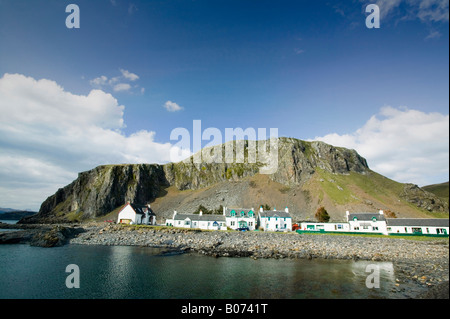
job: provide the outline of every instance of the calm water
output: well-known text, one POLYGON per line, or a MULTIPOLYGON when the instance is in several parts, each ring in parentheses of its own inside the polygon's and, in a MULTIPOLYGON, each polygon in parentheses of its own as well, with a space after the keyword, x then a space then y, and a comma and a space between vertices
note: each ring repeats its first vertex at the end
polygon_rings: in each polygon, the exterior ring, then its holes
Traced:
POLYGON ((43 248, 24 245, 0 245, 0 298, 98 298, 105 299, 114 298, 199 299, 221 298, 225 299, 294 298, 399 298, 403 297, 391 292, 395 284, 395 274, 391 263, 382 262, 374 263, 380 267, 380 288, 368 289, 365 283, 368 275, 365 271, 368 264, 373 262, 361 261, 323 260, 309 260, 230 258, 216 258, 191 254, 162 255, 160 250, 153 248, 118 246, 83 246, 71 245, 55 248, 43 248), (64 271, 69 264, 77 264, 80 270, 80 288, 67 288, 65 284, 66 278, 69 274, 64 271))

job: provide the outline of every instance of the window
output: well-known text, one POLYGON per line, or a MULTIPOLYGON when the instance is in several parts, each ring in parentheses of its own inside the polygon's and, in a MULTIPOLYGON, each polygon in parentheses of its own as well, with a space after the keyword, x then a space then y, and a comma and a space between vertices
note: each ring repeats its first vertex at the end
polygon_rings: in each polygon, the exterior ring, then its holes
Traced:
POLYGON ((231 212, 231 216, 233 217, 236 216, 236 213, 233 209, 231 212))
POLYGON ((248 222, 248 226, 253 226, 253 222, 248 222))
POLYGON ((357 216, 353 217, 353 221, 357 221, 357 217, 355 217, 357 216))
POLYGON ((378 231, 378 227, 373 227, 374 232, 375 230, 378 231))
POLYGON ((377 221, 376 217, 372 217, 372 221, 375 222, 377 221))
POLYGON ((245 212, 243 211, 241 211, 241 217, 244 217, 245 216, 245 212))
POLYGON ((230 225, 233 226, 235 226, 235 221, 231 221, 230 225))
POLYGON ((253 217, 254 215, 253 211, 251 209, 248 214, 249 217, 253 217))

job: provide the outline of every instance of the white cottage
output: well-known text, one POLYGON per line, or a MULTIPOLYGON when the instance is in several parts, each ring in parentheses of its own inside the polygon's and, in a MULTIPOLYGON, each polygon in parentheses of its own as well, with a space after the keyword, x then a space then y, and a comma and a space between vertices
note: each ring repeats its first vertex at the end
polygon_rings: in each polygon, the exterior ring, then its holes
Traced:
POLYGON ((444 236, 448 236, 449 232, 449 219, 440 219, 435 218, 431 219, 423 218, 386 218, 387 227, 387 231, 389 235, 398 234, 430 235, 444 236))
POLYGON ((265 212, 261 206, 258 217, 258 226, 267 231, 292 231, 292 219, 287 206, 284 211, 271 210, 265 212))
POLYGON ((151 208, 150 204, 146 205, 142 205, 132 204, 129 202, 122 207, 118 214, 117 223, 132 224, 156 225, 156 215, 151 208))
POLYGON ((347 221, 349 224, 349 231, 353 232, 376 233, 387 234, 386 220, 384 214, 385 213, 381 210, 377 213, 349 213, 349 211, 346 212, 347 221))
POLYGON ((226 226, 233 230, 240 229, 244 229, 248 228, 250 230, 255 230, 257 221, 254 210, 253 208, 249 209, 241 208, 230 208, 224 207, 223 212, 224 217, 225 215, 226 221, 226 226))
POLYGON ((336 223, 312 222, 302 222, 300 225, 300 231, 309 231, 330 232, 349 232, 349 223, 346 222, 336 223))
POLYGON ((201 210, 199 214, 180 214, 175 211, 171 219, 166 219, 166 226, 171 226, 183 228, 195 228, 209 230, 226 230, 226 221, 225 216, 221 215, 211 214, 203 214, 201 210))

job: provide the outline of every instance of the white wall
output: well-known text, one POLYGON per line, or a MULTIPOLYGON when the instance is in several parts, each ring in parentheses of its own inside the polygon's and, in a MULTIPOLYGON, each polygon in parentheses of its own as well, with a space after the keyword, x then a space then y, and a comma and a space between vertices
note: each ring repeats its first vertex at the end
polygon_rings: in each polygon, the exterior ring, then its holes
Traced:
POLYGON ((141 222, 141 215, 136 214, 132 207, 128 204, 119 212, 118 217, 117 223, 121 223, 119 222, 123 219, 127 219, 131 220, 131 223, 136 224, 140 224, 141 222))
POLYGON ((286 217, 263 217, 259 216, 259 221, 260 227, 261 227, 266 231, 291 231, 292 229, 292 218, 286 217))
POLYGON ((349 230, 349 224, 347 223, 328 223, 308 222, 304 222, 300 224, 301 230, 314 230, 316 231, 321 230, 333 232, 337 232, 341 231, 344 232, 348 232, 349 230), (307 226, 314 226, 314 229, 310 229, 312 228, 307 226))
POLYGON ((397 233, 402 234, 413 234, 413 228, 420 228, 422 232, 423 235, 429 234, 434 235, 438 234, 437 230, 440 229, 439 233, 441 236, 442 232, 441 229, 444 229, 448 235, 449 233, 449 227, 421 226, 389 226, 387 230, 388 234, 393 234, 397 233))
POLYGON ((227 216, 226 219, 226 226, 232 229, 238 229, 239 227, 239 222, 242 221, 246 222, 249 229, 250 230, 255 230, 256 224, 256 218, 254 217, 249 217, 231 216, 227 216))

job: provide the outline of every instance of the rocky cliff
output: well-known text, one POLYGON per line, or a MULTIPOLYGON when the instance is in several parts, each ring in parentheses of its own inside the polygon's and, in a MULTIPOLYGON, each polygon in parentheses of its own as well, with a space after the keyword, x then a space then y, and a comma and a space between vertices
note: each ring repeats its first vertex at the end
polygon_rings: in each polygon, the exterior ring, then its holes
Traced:
MULTIPOLYGON (((308 142, 290 138, 278 138, 277 170, 271 174, 262 176, 259 171, 268 162, 262 162, 258 152, 256 162, 250 159, 248 142, 244 142, 244 163, 209 163, 205 161, 198 163, 194 160, 195 155, 186 161, 161 165, 154 164, 106 165, 79 174, 77 179, 48 198, 42 205, 37 215, 23 219, 22 223, 71 221, 80 221, 105 215, 117 209, 128 201, 141 204, 154 203, 160 219, 169 216, 175 210, 187 211, 201 204, 207 205, 210 210, 219 206, 254 206, 267 203, 272 206, 279 205, 288 205, 294 208, 293 215, 302 218, 310 215, 317 205, 327 204, 330 212, 337 214, 344 214, 346 204, 364 203, 363 207, 374 209, 386 209, 386 200, 371 192, 387 187, 381 193, 395 192, 392 202, 400 200, 406 205, 412 204, 430 211, 448 212, 448 206, 431 193, 425 192, 428 204, 424 206, 423 201, 417 200, 417 192, 408 191, 407 186, 402 191, 393 180, 387 183, 370 170, 365 159, 360 156, 356 151, 329 145, 322 142, 308 142), (365 185, 375 185, 368 189, 365 185), (412 193, 415 199, 409 198, 412 193)), ((202 149, 202 154, 212 154, 213 148, 202 149)), ((224 152, 226 143, 214 150, 224 152)))

